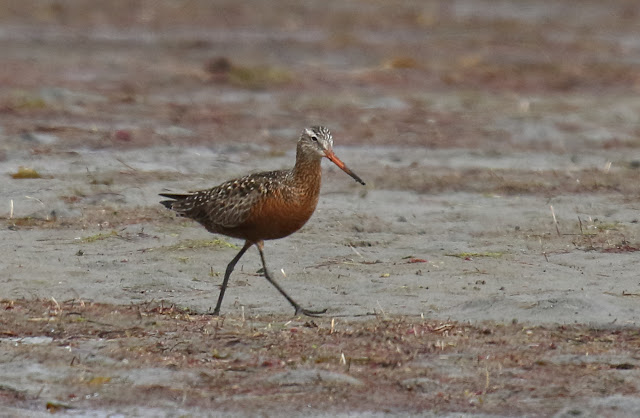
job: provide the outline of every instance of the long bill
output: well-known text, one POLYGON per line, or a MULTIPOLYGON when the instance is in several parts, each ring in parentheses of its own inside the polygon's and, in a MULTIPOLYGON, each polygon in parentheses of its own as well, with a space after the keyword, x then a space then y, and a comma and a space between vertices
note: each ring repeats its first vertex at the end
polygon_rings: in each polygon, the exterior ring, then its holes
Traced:
POLYGON ((363 185, 366 183, 358 176, 349 169, 335 154, 332 150, 325 150, 326 157, 330 160, 346 173, 356 180, 358 182, 363 185))

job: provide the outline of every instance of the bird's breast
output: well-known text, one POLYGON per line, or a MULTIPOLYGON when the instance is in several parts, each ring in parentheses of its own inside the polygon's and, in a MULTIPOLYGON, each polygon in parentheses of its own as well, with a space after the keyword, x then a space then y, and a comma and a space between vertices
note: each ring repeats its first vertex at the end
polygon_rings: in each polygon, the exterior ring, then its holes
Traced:
POLYGON ((267 195, 253 206, 250 214, 242 227, 246 231, 246 235, 252 235, 248 239, 257 240, 266 240, 282 238, 287 236, 299 230, 310 218, 315 210, 318 200, 318 192, 307 194, 290 194, 276 193, 267 195))

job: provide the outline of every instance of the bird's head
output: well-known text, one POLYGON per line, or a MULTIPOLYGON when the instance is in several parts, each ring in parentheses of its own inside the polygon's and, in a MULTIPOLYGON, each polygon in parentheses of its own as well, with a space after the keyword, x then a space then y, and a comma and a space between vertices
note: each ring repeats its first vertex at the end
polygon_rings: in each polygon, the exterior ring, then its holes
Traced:
POLYGON ((330 131, 325 126, 313 126, 308 128, 305 128, 298 142, 298 150, 305 155, 314 156, 318 158, 326 157, 357 181, 363 185, 366 184, 354 173, 337 157, 333 151, 333 139, 330 131))

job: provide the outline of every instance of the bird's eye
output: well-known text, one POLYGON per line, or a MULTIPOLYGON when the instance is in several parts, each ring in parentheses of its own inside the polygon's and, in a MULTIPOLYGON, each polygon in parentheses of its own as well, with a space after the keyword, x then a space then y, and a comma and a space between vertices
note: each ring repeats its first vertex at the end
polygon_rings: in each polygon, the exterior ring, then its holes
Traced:
POLYGON ((312 140, 315 142, 319 141, 318 140, 318 138, 316 136, 312 136, 312 140))

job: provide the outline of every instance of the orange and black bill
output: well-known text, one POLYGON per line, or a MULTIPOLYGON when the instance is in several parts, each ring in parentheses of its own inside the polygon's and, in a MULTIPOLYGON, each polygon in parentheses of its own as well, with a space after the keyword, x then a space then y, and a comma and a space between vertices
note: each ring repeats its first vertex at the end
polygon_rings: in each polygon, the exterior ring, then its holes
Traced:
POLYGON ((356 180, 358 182, 363 185, 365 185, 365 182, 358 176, 354 173, 335 155, 332 150, 326 150, 325 153, 326 157, 330 160, 346 173, 356 180))

